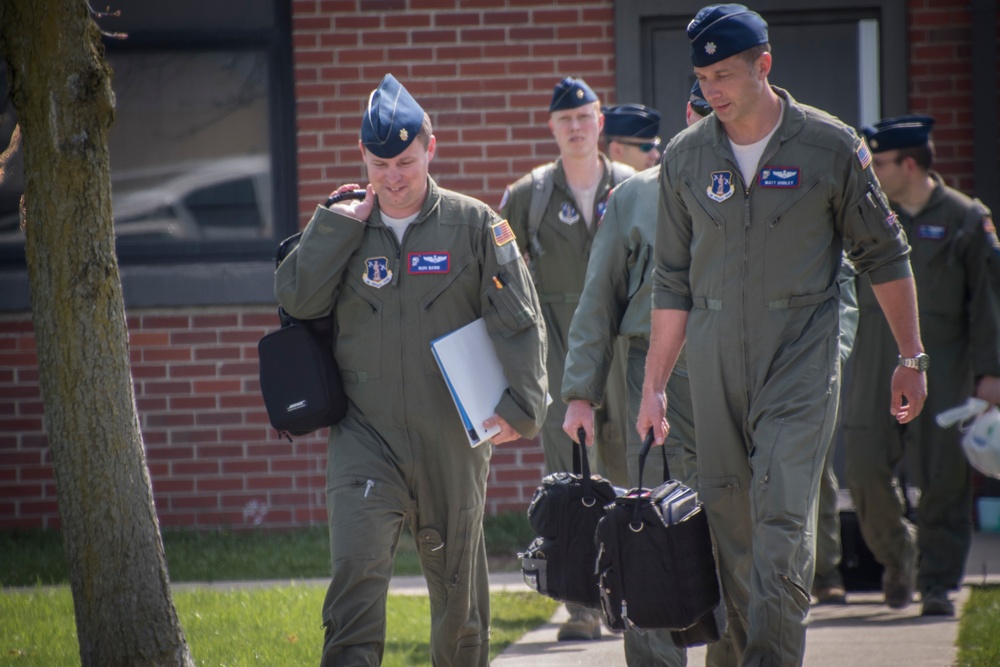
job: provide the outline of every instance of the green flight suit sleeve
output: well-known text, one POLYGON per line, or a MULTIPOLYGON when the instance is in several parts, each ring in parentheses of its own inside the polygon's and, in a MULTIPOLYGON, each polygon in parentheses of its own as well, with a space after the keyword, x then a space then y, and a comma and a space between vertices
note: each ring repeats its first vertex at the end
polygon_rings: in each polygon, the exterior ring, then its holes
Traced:
POLYGON ((989 210, 977 200, 966 217, 959 242, 960 250, 966 269, 966 292, 971 320, 969 327, 973 371, 976 378, 986 375, 1000 376, 1000 242, 989 210))
POLYGON ((364 234, 365 222, 335 213, 324 207, 319 206, 303 233, 300 242, 284 260, 275 272, 275 296, 280 305, 292 316, 299 319, 313 319, 328 315, 332 310, 347 262, 360 245, 364 234))
POLYGON ((691 310, 693 304, 689 279, 691 260, 692 219, 682 199, 674 188, 681 183, 679 177, 671 165, 674 159, 668 145, 668 154, 664 158, 661 169, 654 255, 652 309, 691 310))
POLYGON ((496 412, 524 438, 534 437, 542 427, 547 407, 547 378, 545 370, 546 340, 540 305, 528 271, 514 240, 504 241, 504 235, 495 232, 495 226, 508 224, 492 215, 489 223, 490 233, 483 234, 481 298, 481 306, 486 324, 509 385, 496 408, 496 412))
POLYGON ((628 304, 628 248, 622 243, 623 212, 615 195, 617 188, 609 196, 606 209, 592 245, 583 290, 568 333, 568 351, 562 385, 562 399, 566 402, 577 399, 587 400, 597 408, 603 404, 607 379, 613 356, 613 342, 619 334, 619 325, 628 304))
POLYGON ((871 156, 865 140, 854 134, 853 154, 848 158, 843 179, 844 187, 840 201, 836 203, 840 213, 837 217, 839 228, 848 245, 848 256, 859 274, 868 274, 873 285, 913 276, 909 261, 909 247, 905 234, 879 185, 871 164, 871 156))

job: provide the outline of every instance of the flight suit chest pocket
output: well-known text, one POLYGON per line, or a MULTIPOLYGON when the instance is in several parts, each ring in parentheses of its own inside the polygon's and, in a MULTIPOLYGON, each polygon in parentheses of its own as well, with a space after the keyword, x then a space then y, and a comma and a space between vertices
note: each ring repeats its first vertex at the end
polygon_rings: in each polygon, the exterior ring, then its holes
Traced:
POLYGON ((335 349, 336 358, 345 382, 349 384, 359 384, 381 376, 382 341, 382 325, 383 305, 373 289, 363 284, 358 280, 349 277, 339 297, 336 310, 339 327, 335 349))
POLYGON ((492 285, 488 287, 487 296, 492 307, 485 314, 486 319, 506 338, 511 336, 527 328, 535 323, 537 315, 531 301, 517 283, 513 282, 505 272, 499 271, 493 279, 492 285))

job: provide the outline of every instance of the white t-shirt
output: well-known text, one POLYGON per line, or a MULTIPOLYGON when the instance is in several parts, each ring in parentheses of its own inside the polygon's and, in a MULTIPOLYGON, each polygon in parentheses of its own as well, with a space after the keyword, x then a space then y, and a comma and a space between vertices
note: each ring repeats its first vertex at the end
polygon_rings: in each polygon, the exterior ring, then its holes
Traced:
POLYGON ((760 159, 769 141, 780 125, 785 111, 785 101, 779 98, 781 109, 777 123, 767 135, 755 143, 747 145, 737 145, 730 139, 731 146, 745 184, 750 185, 757 171, 760 159))
POLYGON ((407 228, 416 218, 420 214, 418 213, 402 218, 394 218, 382 213, 382 221, 394 231, 400 243, 407 228))
POLYGON ((593 222, 594 202, 599 182, 588 188, 582 189, 569 186, 576 202, 582 208, 579 212, 583 218, 588 229, 592 226, 593 222))

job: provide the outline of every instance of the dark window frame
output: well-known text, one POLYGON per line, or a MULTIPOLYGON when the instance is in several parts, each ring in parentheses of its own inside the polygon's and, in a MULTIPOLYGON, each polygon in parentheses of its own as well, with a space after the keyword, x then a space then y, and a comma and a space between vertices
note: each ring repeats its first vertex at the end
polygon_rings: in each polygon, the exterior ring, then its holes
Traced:
MULTIPOLYGON (((274 227, 274 238, 246 240, 210 240, 184 244, 135 243, 117 250, 126 307, 189 306, 224 304, 273 303, 273 258, 278 241, 298 231, 297 169, 291 0, 272 0, 273 18, 270 27, 227 31, 214 27, 159 31, 139 29, 127 32, 127 39, 105 38, 105 47, 109 53, 136 52, 158 50, 209 50, 250 48, 264 50, 268 63, 268 117, 274 227)), ((31 310, 24 249, 22 245, 0 247, 0 313, 31 310)))
MULTIPOLYGON (((752 8, 767 18, 769 14, 779 17, 807 15, 819 22, 855 14, 859 18, 877 18, 879 22, 880 100, 883 117, 907 114, 908 98, 906 0, 817 0, 806 7, 796 0, 758 0, 752 8)), ((684 27, 706 3, 702 0, 674 0, 668 4, 658 0, 618 0, 615 4, 615 66, 617 99, 621 101, 649 100, 652 76, 644 69, 649 63, 643 56, 650 43, 649 36, 650 24, 684 27)), ((780 44, 773 46, 780 53, 780 44)))

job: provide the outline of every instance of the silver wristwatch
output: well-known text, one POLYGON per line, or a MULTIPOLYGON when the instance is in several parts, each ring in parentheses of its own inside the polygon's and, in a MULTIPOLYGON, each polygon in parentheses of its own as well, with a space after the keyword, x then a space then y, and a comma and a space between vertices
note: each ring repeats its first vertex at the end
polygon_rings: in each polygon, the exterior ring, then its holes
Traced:
POLYGON ((898 357, 898 365, 905 367, 925 372, 929 369, 930 358, 926 353, 920 353, 913 357, 898 357))

